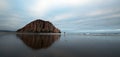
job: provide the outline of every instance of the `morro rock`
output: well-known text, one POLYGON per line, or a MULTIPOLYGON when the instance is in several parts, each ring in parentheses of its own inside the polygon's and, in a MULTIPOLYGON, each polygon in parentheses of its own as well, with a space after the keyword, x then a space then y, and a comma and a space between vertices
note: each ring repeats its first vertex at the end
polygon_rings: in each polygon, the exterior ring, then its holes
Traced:
POLYGON ((25 33, 23 32, 28 33, 60 33, 62 32, 51 23, 51 22, 38 19, 39 20, 36 20, 28 24, 22 28, 16 31, 18 32, 25 33))

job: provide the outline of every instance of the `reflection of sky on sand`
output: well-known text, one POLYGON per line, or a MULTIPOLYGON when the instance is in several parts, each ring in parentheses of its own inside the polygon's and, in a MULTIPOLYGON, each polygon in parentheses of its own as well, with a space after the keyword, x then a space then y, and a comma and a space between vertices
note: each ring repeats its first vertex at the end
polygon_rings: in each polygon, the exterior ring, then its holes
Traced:
POLYGON ((120 46, 119 44, 120 42, 120 36, 118 35, 101 35, 103 36, 99 35, 96 36, 92 35, 87 35, 71 34, 64 34, 66 35, 62 34, 61 36, 59 35, 47 35, 31 34, 5 34, 0 37, 0 57, 120 57, 120 48, 119 50, 120 46))

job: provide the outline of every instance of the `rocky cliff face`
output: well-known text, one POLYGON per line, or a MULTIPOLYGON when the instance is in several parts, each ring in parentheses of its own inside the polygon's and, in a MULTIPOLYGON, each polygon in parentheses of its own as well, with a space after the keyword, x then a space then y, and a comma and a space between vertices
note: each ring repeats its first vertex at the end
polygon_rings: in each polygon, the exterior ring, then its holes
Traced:
POLYGON ((25 32, 38 33, 60 33, 60 30, 54 26, 51 22, 38 19, 39 20, 36 20, 28 24, 22 28, 16 31, 19 32, 25 32))

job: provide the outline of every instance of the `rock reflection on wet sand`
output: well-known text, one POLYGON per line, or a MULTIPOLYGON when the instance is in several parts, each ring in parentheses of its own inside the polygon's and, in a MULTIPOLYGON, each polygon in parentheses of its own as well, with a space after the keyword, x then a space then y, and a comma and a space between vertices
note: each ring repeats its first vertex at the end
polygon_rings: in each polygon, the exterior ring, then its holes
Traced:
POLYGON ((32 34, 17 34, 18 37, 29 47, 36 50, 39 49, 45 48, 43 49, 45 49, 49 47, 56 41, 60 38, 60 35, 46 35, 32 34))

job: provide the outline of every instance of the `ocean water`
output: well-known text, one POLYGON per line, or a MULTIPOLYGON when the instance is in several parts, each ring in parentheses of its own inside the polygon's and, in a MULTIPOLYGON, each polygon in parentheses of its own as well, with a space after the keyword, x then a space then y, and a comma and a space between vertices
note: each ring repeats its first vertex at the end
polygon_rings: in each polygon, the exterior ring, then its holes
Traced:
POLYGON ((120 35, 116 34, 24 34, 20 33, 22 34, 12 33, 0 33, 0 57, 120 57, 120 35))

